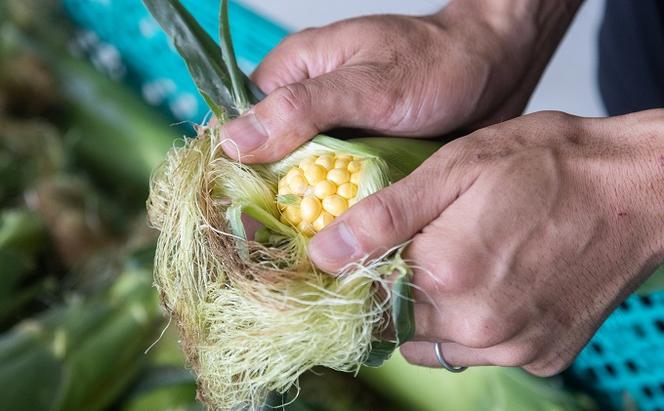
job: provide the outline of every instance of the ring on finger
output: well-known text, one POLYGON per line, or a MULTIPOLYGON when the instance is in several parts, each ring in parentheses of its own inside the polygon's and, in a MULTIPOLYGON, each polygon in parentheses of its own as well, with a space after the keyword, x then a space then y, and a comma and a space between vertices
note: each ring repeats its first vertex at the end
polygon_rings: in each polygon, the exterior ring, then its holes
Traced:
POLYGON ((455 373, 459 373, 465 371, 468 367, 458 366, 453 366, 448 363, 444 358, 442 352, 441 343, 437 341, 434 345, 434 349, 436 358, 441 366, 443 368, 450 372, 455 373))

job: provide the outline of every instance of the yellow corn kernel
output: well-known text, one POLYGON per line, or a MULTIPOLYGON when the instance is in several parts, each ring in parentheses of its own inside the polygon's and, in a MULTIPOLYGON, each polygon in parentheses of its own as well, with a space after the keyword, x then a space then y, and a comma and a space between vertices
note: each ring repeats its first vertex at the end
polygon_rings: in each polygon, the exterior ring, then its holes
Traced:
POLYGON ((309 166, 313 164, 314 164, 315 158, 311 157, 307 157, 299 162, 299 168, 302 170, 306 169, 309 166))
POLYGON ((322 180, 315 185, 313 192, 315 196, 322 200, 324 198, 330 195, 335 194, 337 190, 337 185, 332 182, 328 180, 322 180))
POLYGON ((292 194, 287 184, 282 184, 284 185, 280 185, 278 189, 278 195, 285 195, 292 194))
POLYGON ((301 211, 298 207, 290 205, 286 207, 283 216, 286 218, 289 223, 295 225, 299 223, 303 220, 302 219, 301 211))
POLYGON ((294 227, 304 235, 311 236, 333 222, 335 218, 347 210, 349 206, 356 202, 361 171, 364 163, 350 155, 344 154, 339 155, 329 154, 318 156, 311 156, 301 160, 298 166, 288 171, 278 182, 278 195, 296 195, 298 201, 297 205, 291 205, 277 204, 281 214, 281 221, 294 227))
POLYGON ((325 168, 318 164, 314 164, 307 167, 304 171, 304 175, 307 181, 310 185, 314 185, 320 181, 325 179, 327 172, 325 168))
POLYGON ((304 176, 300 175, 296 175, 291 178, 288 182, 288 187, 292 194, 300 195, 304 194, 308 186, 307 181, 304 176))
POLYGON ((334 164, 334 157, 331 155, 322 155, 316 159, 314 163, 323 167, 327 170, 329 170, 333 168, 334 164))
POLYGON ((309 223, 305 221, 301 221, 297 226, 298 230, 303 234, 307 236, 313 236, 316 232, 313 226, 309 223))
POLYGON ((356 173, 360 171, 362 167, 362 166, 361 162, 357 160, 354 160, 348 163, 347 170, 351 173, 356 173))
POLYGON ((335 160, 334 164, 334 168, 337 169, 346 169, 351 160, 347 158, 343 158, 337 157, 335 160))
POLYGON ((348 206, 347 200, 339 195, 335 195, 330 196, 326 197, 322 202, 323 209, 331 214, 336 217, 340 215, 347 210, 348 206))
POLYGON ((293 167, 295 168, 290 169, 283 180, 288 181, 295 176, 304 174, 302 173, 304 172, 300 169, 298 168, 293 167))
POLYGON ((320 231, 328 225, 334 221, 335 217, 329 213, 325 211, 322 211, 318 217, 313 223, 313 227, 317 232, 320 231))
POLYGON ((357 187, 355 184, 348 182, 350 183, 345 183, 339 186, 336 193, 348 200, 352 199, 353 198, 357 195, 357 187))
POLYGON ((327 179, 333 182, 338 185, 340 185, 350 181, 350 174, 347 170, 343 169, 331 169, 327 174, 327 179))
POLYGON ((300 203, 300 213, 302 220, 311 223, 316 220, 320 213, 322 208, 320 201, 316 198, 311 196, 304 197, 300 203))

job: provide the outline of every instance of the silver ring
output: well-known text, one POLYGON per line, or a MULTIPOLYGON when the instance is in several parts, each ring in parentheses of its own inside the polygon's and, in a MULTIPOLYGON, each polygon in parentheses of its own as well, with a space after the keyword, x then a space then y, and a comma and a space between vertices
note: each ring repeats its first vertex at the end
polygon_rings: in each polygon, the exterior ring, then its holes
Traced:
POLYGON ((443 368, 450 372, 455 373, 459 373, 465 371, 467 367, 458 366, 458 367, 453 366, 446 362, 443 356, 440 342, 434 343, 435 353, 437 359, 442 368, 443 368))

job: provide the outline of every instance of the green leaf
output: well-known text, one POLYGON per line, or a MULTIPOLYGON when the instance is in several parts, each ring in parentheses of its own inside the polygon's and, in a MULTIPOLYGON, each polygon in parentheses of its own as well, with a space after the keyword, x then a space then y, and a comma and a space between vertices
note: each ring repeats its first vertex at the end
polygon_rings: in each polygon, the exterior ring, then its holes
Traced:
POLYGON ((219 49, 214 41, 197 22, 194 18, 178 0, 144 0, 145 5, 173 42, 180 55, 184 58, 192 77, 204 98, 210 103, 213 111, 217 111, 219 107, 224 107, 231 118, 240 115, 236 105, 236 99, 232 91, 233 86, 229 72, 224 63, 219 49))
POLYGON ((208 106, 212 112, 216 117, 220 119, 224 119, 224 111, 223 107, 220 106, 215 103, 211 97, 204 93, 205 92, 200 91, 200 93, 208 106))
POLYGON ((400 267, 402 271, 394 283, 392 289, 392 316, 398 346, 412 339, 415 333, 415 325, 413 299, 413 291, 411 286, 412 276, 412 271, 405 265, 400 267))
POLYGON ((376 367, 381 366, 391 355, 397 347, 410 340, 415 335, 415 321, 414 314, 412 280, 413 272, 401 257, 401 249, 393 256, 393 263, 388 266, 385 271, 387 275, 396 273, 396 277, 392 286, 391 303, 392 304, 391 311, 392 321, 395 333, 396 341, 381 340, 373 342, 368 358, 364 363, 365 366, 376 367))
POLYGON ((238 68, 234 54, 228 22, 227 3, 223 0, 220 12, 220 21, 221 49, 178 0, 143 0, 147 8, 171 39, 176 48, 185 61, 192 77, 204 99, 214 114, 219 118, 223 118, 222 111, 230 118, 237 117, 248 109, 250 105, 262 100, 265 96, 255 84, 238 68))
POLYGON ((237 108, 242 112, 249 108, 249 102, 243 75, 238 66, 236 60, 230 32, 228 13, 228 0, 222 0, 220 10, 220 43, 222 58, 228 69, 228 73, 231 80, 237 108))
POLYGON ((388 341, 383 340, 379 341, 372 342, 371 350, 368 357, 365 361, 363 365, 371 367, 378 367, 382 365, 392 354, 397 347, 397 343, 388 341))

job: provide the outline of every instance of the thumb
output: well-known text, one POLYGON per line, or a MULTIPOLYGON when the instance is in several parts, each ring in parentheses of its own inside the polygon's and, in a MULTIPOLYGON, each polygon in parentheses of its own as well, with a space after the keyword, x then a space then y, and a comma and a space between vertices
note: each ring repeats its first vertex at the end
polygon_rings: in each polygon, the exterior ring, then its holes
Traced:
POLYGON ((309 245, 309 255, 316 266, 328 272, 337 272, 348 264, 368 256, 377 256, 409 240, 440 215, 447 206, 458 197, 460 190, 455 190, 453 185, 448 183, 450 174, 443 170, 447 167, 435 166, 437 154, 417 170, 402 180, 368 197, 352 207, 338 218, 335 222, 313 237, 309 245))
POLYGON ((280 160, 312 137, 324 130, 339 126, 364 127, 374 122, 371 111, 375 106, 366 102, 366 87, 361 86, 370 84, 366 75, 349 67, 339 69, 312 79, 307 79, 278 88, 242 116, 224 125, 221 129, 223 142, 222 146, 227 155, 247 163, 262 163, 280 160))

